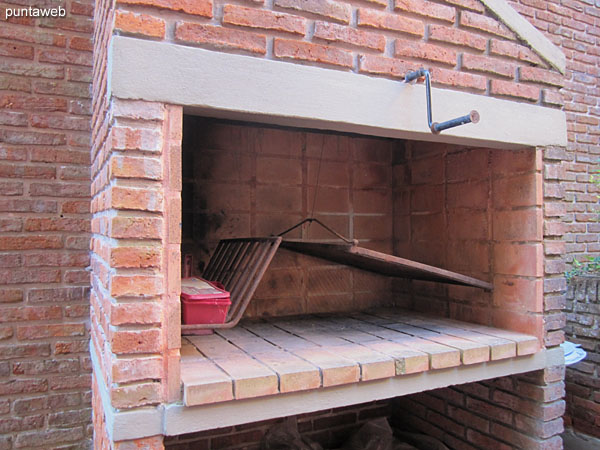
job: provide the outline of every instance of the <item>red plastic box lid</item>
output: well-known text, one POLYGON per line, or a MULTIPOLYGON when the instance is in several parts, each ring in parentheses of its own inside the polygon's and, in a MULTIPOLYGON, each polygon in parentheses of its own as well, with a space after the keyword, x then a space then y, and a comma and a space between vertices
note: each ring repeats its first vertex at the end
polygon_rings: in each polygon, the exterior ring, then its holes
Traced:
POLYGON ((227 291, 216 286, 212 283, 199 277, 193 277, 191 278, 185 278, 181 280, 181 297, 185 300, 191 301, 192 300, 221 300, 228 303, 230 300, 230 293, 227 291))

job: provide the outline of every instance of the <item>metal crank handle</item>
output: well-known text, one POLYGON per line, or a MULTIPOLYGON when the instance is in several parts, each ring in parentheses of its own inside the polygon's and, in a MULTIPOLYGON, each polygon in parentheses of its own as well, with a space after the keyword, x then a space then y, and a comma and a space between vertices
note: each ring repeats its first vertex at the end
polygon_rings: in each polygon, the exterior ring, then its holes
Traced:
POLYGON ((438 133, 444 130, 465 124, 470 123, 478 123, 480 119, 480 115, 476 110, 472 110, 468 115, 463 116, 440 123, 433 123, 430 128, 433 133, 438 133))
POLYGON ((444 130, 469 123, 478 123, 480 119, 480 116, 478 112, 474 110, 467 115, 439 123, 433 121, 432 117, 431 94, 431 86, 430 73, 427 69, 421 68, 415 71, 409 72, 405 75, 404 82, 407 83, 425 76, 426 88, 427 118, 429 127, 432 133, 437 134, 444 130))

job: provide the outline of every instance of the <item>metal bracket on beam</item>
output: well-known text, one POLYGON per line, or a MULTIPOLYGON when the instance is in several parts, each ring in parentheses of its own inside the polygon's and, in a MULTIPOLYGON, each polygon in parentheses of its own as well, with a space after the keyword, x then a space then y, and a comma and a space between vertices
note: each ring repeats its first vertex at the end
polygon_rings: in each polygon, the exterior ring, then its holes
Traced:
POLYGON ((478 123, 480 119, 480 115, 477 111, 473 110, 467 115, 463 116, 440 123, 433 122, 432 116, 431 95, 431 87, 430 72, 426 69, 423 68, 407 73, 404 79, 406 84, 419 78, 425 77, 426 85, 427 117, 428 121, 428 125, 432 133, 437 134, 444 130, 469 123, 478 123))

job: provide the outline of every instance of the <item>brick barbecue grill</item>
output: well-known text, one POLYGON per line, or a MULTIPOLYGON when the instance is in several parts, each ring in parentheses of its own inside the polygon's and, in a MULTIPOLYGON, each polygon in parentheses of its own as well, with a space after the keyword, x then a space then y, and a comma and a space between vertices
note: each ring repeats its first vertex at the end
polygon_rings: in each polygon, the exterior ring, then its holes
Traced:
MULTIPOLYGON (((187 407, 221 405, 225 412, 194 426, 198 431, 247 421, 245 408, 235 406, 236 399, 269 399, 268 413, 254 412, 255 420, 308 412, 304 408, 282 398, 276 408, 278 394, 312 394, 317 406, 310 410, 359 403, 370 398, 348 396, 341 404, 331 400, 327 389, 339 389, 376 380, 394 382, 394 390, 377 392, 376 398, 414 392, 403 387, 403 376, 450 368, 477 367, 537 354, 542 346, 541 305, 541 199, 537 191, 540 170, 535 149, 517 152, 405 141, 187 117, 184 121, 183 232, 182 252, 194 254, 195 271, 201 273, 219 240, 254 234, 271 235, 289 227, 295 239, 283 241, 246 312, 247 319, 231 329, 216 329, 216 334, 182 339, 183 404, 187 407), (379 255, 388 261, 349 261, 353 244, 339 244, 340 239, 318 225, 293 227, 299 218, 313 214, 328 223, 335 223, 339 232, 360 240, 364 256, 379 255), (373 249, 393 253, 454 271, 434 282, 419 281, 431 277, 414 270, 419 263, 403 260, 414 268, 395 269, 388 256, 373 249), (455 280, 470 282, 477 287, 438 283, 455 280), (400 269, 401 278, 387 277, 400 269), (292 252, 287 247, 318 257, 292 252), (514 301, 528 300, 515 308, 514 301)), ((490 378, 490 372, 475 377, 490 378)))
MULTIPOLYGON (((549 230, 544 206, 552 192, 548 178, 558 163, 548 155, 568 142, 564 113, 554 107, 565 61, 550 42, 528 39, 534 27, 476 1, 314 2, 283 1, 234 5, 217 0, 182 3, 127 0, 97 7, 92 180, 92 247, 91 342, 95 441, 98 448, 192 446, 194 435, 208 449, 256 444, 261 422, 289 416, 311 417, 311 433, 326 410, 335 418, 347 411, 372 410, 377 401, 415 411, 403 420, 412 427, 437 436, 454 448, 560 448, 563 385, 560 318, 549 298, 560 289, 559 274, 549 271, 544 258, 561 240, 549 230), (182 337, 180 289, 182 255, 193 255, 193 274, 201 275, 220 240, 275 235, 312 216, 368 250, 428 265, 486 283, 477 287, 392 277, 281 248, 277 250, 239 324, 204 336, 182 337), (425 86, 401 82, 402 75, 425 65, 431 71, 435 118, 452 119, 473 108, 482 116, 479 122, 432 134, 426 119, 425 86), (254 430, 253 440, 244 441, 244 430, 254 430)), ((286 239, 331 244, 337 241, 314 224, 294 229, 286 239)))

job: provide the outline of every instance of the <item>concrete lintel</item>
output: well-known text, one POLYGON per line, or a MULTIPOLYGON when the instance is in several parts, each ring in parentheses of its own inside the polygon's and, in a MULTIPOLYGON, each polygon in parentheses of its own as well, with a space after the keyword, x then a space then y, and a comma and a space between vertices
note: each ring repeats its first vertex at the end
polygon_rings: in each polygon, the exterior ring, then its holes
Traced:
POLYGON ((509 149, 539 146, 567 146, 566 115, 559 110, 525 103, 450 90, 433 88, 433 119, 439 122, 467 114, 472 110, 480 112, 481 120, 478 124, 468 124, 434 135, 427 128, 425 86, 341 71, 214 51, 162 42, 149 41, 115 35, 111 42, 110 83, 112 95, 120 98, 153 101, 181 105, 189 112, 215 117, 271 123, 280 125, 324 129, 387 137, 509 149))

